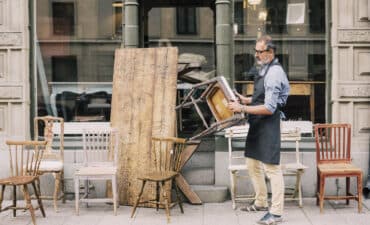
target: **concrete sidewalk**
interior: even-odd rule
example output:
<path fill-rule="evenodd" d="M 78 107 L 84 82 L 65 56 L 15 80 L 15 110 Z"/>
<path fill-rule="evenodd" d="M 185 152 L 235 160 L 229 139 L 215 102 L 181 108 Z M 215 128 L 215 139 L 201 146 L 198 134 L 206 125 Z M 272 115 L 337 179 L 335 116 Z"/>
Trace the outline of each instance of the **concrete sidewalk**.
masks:
<path fill-rule="evenodd" d="M 132 207 L 126 206 L 119 207 L 117 216 L 113 216 L 113 206 L 105 204 L 91 204 L 87 209 L 83 203 L 80 209 L 80 216 L 75 216 L 74 201 L 69 201 L 65 204 L 59 203 L 60 208 L 59 213 L 55 213 L 53 209 L 52 202 L 45 200 L 46 218 L 42 218 L 40 210 L 36 211 L 36 219 L 38 225 L 116 225 L 120 224 L 125 225 L 166 225 L 166 215 L 164 210 L 157 211 L 151 208 L 138 208 L 135 218 L 130 219 L 130 215 Z M 285 213 L 283 217 L 283 225 L 370 225 L 370 200 L 364 199 L 363 210 L 361 214 L 357 213 L 357 202 L 353 201 L 347 206 L 343 200 L 336 204 L 334 201 L 326 201 L 324 205 L 324 213 L 320 214 L 319 209 L 316 205 L 316 200 L 312 198 L 304 199 L 303 208 L 299 208 L 295 202 L 287 202 L 285 205 Z M 194 205 L 184 204 L 184 209 L 185 213 L 182 215 L 177 205 L 171 211 L 171 225 L 254 225 L 259 218 L 263 215 L 263 212 L 253 213 L 249 213 L 238 210 L 232 210 L 231 201 L 221 203 L 208 203 L 201 205 Z M 25 225 L 32 224 L 30 217 L 29 212 L 17 211 L 17 218 L 13 218 L 11 210 L 0 213 L 0 225 Z M 10 203 L 10 201 L 4 201 L 3 207 Z"/>

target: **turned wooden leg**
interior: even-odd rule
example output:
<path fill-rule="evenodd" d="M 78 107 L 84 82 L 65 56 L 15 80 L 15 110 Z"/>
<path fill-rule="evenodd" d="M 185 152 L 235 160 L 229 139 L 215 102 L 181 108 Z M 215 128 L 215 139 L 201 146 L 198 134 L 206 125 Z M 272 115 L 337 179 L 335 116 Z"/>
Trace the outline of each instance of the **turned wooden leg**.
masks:
<path fill-rule="evenodd" d="M 170 223 L 170 214 L 169 205 L 169 201 L 166 190 L 165 189 L 165 183 L 163 180 L 160 184 L 160 189 L 161 187 L 162 194 L 164 201 L 166 212 L 167 218 L 167 222 Z"/>
<path fill-rule="evenodd" d="M 24 194 L 24 198 L 26 202 L 26 207 L 29 209 L 31 216 L 33 224 L 36 225 L 36 220 L 35 216 L 34 209 L 31 202 L 31 197 L 30 197 L 27 185 L 25 185 L 27 184 L 23 185 Z"/>
<path fill-rule="evenodd" d="M 176 183 L 177 182 L 173 182 L 173 183 L 175 186 L 175 190 L 177 198 L 178 203 L 182 214 L 183 213 L 184 213 L 182 202 L 182 199 L 181 198 L 179 189 Z"/>
<path fill-rule="evenodd" d="M 143 180 L 142 183 L 139 194 L 138 195 L 136 200 L 131 214 L 131 218 L 134 216 L 136 209 L 139 203 L 141 197 L 143 193 L 144 187 L 146 183 L 146 180 Z"/>
<path fill-rule="evenodd" d="M 41 198 L 40 195 L 41 197 L 40 191 L 37 187 L 35 183 L 36 182 L 32 182 L 32 185 L 34 189 L 34 192 L 36 196 L 41 212 L 43 216 L 44 217 L 45 217 L 45 213 Z"/>
<path fill-rule="evenodd" d="M 55 178 L 55 185 L 54 189 L 53 200 L 54 208 L 55 212 L 58 212 L 57 204 L 58 198 L 58 194 L 60 189 L 61 173 L 59 172 L 60 173 L 55 173 L 53 174 Z"/>
<path fill-rule="evenodd" d="M 156 182 L 156 211 L 160 210 L 159 209 L 160 194 L 160 191 L 159 182 Z"/>

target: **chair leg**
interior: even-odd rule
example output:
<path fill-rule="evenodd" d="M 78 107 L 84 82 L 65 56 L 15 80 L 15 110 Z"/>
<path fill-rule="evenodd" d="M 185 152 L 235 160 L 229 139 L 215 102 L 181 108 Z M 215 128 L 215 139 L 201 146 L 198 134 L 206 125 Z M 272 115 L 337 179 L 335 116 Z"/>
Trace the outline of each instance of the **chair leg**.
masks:
<path fill-rule="evenodd" d="M 4 192 L 5 192 L 6 185 L 2 185 L 2 188 L 0 196 L 0 213 L 2 210 L 2 204 L 4 196 Z"/>
<path fill-rule="evenodd" d="M 362 209 L 362 172 L 361 174 L 357 176 L 357 187 L 358 203 L 358 212 L 361 213 Z"/>
<path fill-rule="evenodd" d="M 59 190 L 60 190 L 61 173 L 60 171 L 59 173 L 55 173 L 53 174 L 55 178 L 55 183 L 53 199 L 54 208 L 55 212 L 58 212 L 57 203 Z"/>
<path fill-rule="evenodd" d="M 29 209 L 31 216 L 33 224 L 36 225 L 36 220 L 35 216 L 34 209 L 31 202 L 31 197 L 30 197 L 27 185 L 25 184 L 24 186 L 23 184 L 24 196 L 26 203 L 26 207 Z"/>
<path fill-rule="evenodd" d="M 156 211 L 160 210 L 159 209 L 160 194 L 160 191 L 159 182 L 156 182 Z"/>
<path fill-rule="evenodd" d="M 66 203 L 65 188 L 64 176 L 64 172 L 62 168 L 61 175 L 61 181 L 60 179 L 61 184 L 62 198 L 62 203 L 64 204 Z"/>
<path fill-rule="evenodd" d="M 83 198 L 88 198 L 89 192 L 90 191 L 89 188 L 89 181 L 87 178 L 84 182 L 84 194 Z M 87 207 L 89 206 L 87 201 L 86 203 L 86 207 Z"/>
<path fill-rule="evenodd" d="M 350 194 L 350 177 L 346 177 L 346 196 L 349 196 Z M 349 199 L 346 199 L 346 205 L 349 205 Z"/>
<path fill-rule="evenodd" d="M 16 217 L 16 213 L 17 199 L 16 195 L 17 195 L 16 191 L 16 187 L 17 186 L 13 185 L 13 208 L 14 206 L 13 211 L 13 217 Z"/>
<path fill-rule="evenodd" d="M 301 178 L 303 173 L 304 172 L 300 170 L 298 171 L 297 172 L 296 189 L 298 193 L 299 207 L 302 207 L 303 206 L 302 201 L 302 193 Z"/>
<path fill-rule="evenodd" d="M 236 192 L 236 171 L 230 171 L 230 182 L 231 186 L 230 190 L 232 202 L 232 207 L 235 211 L 236 207 L 236 202 L 235 198 Z"/>
<path fill-rule="evenodd" d="M 76 215 L 79 215 L 79 178 L 77 177 L 74 178 L 75 194 L 75 205 Z"/>
<path fill-rule="evenodd" d="M 163 180 L 160 184 L 160 189 L 161 187 L 162 194 L 164 201 L 166 212 L 167 218 L 167 222 L 170 223 L 170 217 L 169 202 L 166 190 L 165 189 L 165 183 Z"/>
<path fill-rule="evenodd" d="M 143 180 L 142 183 L 140 190 L 140 191 L 136 200 L 131 214 L 131 218 L 134 216 L 136 209 L 139 203 L 141 197 L 143 193 L 144 187 L 146 183 L 146 180 Z"/>
<path fill-rule="evenodd" d="M 117 192 L 117 188 L 116 175 L 113 175 L 112 178 L 112 195 L 113 199 L 114 213 L 115 217 L 117 214 L 117 199 L 118 201 Z"/>
<path fill-rule="evenodd" d="M 177 182 L 173 182 L 173 183 L 175 186 L 175 190 L 177 198 L 178 203 L 182 214 L 183 213 L 184 213 L 182 202 L 182 199 L 181 198 L 179 189 L 176 183 Z"/>
<path fill-rule="evenodd" d="M 321 174 L 317 173 L 317 178 L 316 193 L 316 203 L 317 207 L 319 205 L 319 201 L 320 187 L 320 175 Z"/>
<path fill-rule="evenodd" d="M 320 213 L 324 212 L 323 211 L 324 198 L 325 182 L 325 178 L 322 176 L 320 176 L 320 186 L 319 197 L 320 209 Z"/>
<path fill-rule="evenodd" d="M 44 218 L 45 218 L 46 214 L 45 216 L 45 211 L 42 203 L 40 190 L 37 187 L 35 183 L 36 182 L 32 182 L 32 184 L 34 191 L 35 194 L 39 205 L 39 207 Z"/>

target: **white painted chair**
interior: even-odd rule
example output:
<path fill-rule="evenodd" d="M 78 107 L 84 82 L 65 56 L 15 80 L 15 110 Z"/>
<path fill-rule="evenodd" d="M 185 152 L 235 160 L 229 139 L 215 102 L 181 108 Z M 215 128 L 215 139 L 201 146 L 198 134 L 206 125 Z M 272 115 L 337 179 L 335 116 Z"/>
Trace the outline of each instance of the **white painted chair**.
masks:
<path fill-rule="evenodd" d="M 39 175 L 46 174 L 48 173 L 53 175 L 55 182 L 54 192 L 53 196 L 41 196 L 42 199 L 53 199 L 54 206 L 54 210 L 58 213 L 57 200 L 62 199 L 64 204 L 65 200 L 64 172 L 64 119 L 59 117 L 45 116 L 41 117 L 34 117 L 34 140 L 43 140 L 47 141 L 46 149 L 40 164 L 39 171 Z M 43 128 L 42 132 L 43 136 L 39 136 L 39 126 L 42 126 Z M 59 126 L 59 132 L 54 133 L 54 126 Z M 40 185 L 39 181 L 37 185 Z"/>
<path fill-rule="evenodd" d="M 119 141 L 118 130 L 111 128 L 99 128 L 97 127 L 93 129 L 83 130 L 83 141 L 84 161 L 83 166 L 78 169 L 75 173 L 74 179 L 75 187 L 75 194 L 76 214 L 79 215 L 79 203 L 83 202 L 87 203 L 92 202 L 104 202 L 113 203 L 114 209 L 114 213 L 116 216 L 117 210 L 118 193 L 117 188 L 117 168 L 118 146 Z M 101 198 L 89 199 L 89 190 L 86 184 L 90 180 L 111 180 L 112 184 L 112 198 Z M 81 180 L 85 181 L 85 193 L 80 200 L 79 192 Z"/>
<path fill-rule="evenodd" d="M 305 121 L 283 121 L 281 125 L 281 142 L 295 142 L 295 162 L 283 163 L 281 164 L 284 176 L 295 176 L 296 180 L 295 185 L 291 186 L 285 186 L 286 192 L 285 200 L 297 200 L 301 208 L 302 206 L 302 197 L 301 178 L 304 172 L 307 167 L 301 163 L 300 156 L 299 147 L 299 143 L 301 139 L 301 128 L 306 133 L 312 133 L 312 123 Z M 229 165 L 228 169 L 230 173 L 231 185 L 231 189 L 232 205 L 234 210 L 236 207 L 236 201 L 250 200 L 254 199 L 254 196 L 245 196 L 237 194 L 236 185 L 237 183 L 238 173 L 242 171 L 247 171 L 247 167 L 245 161 L 246 160 L 242 160 L 238 165 L 233 162 L 236 160 L 244 159 L 244 157 L 244 156 L 235 157 L 232 151 L 232 138 L 246 138 L 249 129 L 249 125 L 243 125 L 241 126 L 236 126 L 226 129 L 225 130 L 225 137 L 228 138 Z"/>
<path fill-rule="evenodd" d="M 245 138 L 248 131 L 248 126 L 234 126 L 225 130 L 225 136 L 228 140 L 228 169 L 230 176 L 230 189 L 232 204 L 233 209 L 236 209 L 236 202 L 241 201 L 254 200 L 255 196 L 253 195 L 242 195 L 237 193 L 237 186 L 238 178 L 248 178 L 247 171 L 247 167 L 244 155 L 238 156 L 233 151 L 232 140 L 238 138 Z M 246 174 L 241 176 L 240 173 Z"/>
<path fill-rule="evenodd" d="M 296 177 L 296 180 L 295 185 L 291 186 L 286 186 L 285 189 L 286 189 L 285 200 L 297 200 L 300 207 L 302 207 L 302 191 L 301 178 L 304 172 L 307 167 L 301 163 L 300 158 L 299 146 L 299 142 L 301 139 L 301 134 L 299 129 L 297 128 L 296 130 L 286 131 L 282 130 L 281 137 L 281 141 L 286 141 L 295 142 L 295 161 L 290 163 L 282 163 L 281 166 L 283 171 L 283 175 L 286 176 L 291 176 Z M 292 192 L 286 192 L 290 190 Z"/>

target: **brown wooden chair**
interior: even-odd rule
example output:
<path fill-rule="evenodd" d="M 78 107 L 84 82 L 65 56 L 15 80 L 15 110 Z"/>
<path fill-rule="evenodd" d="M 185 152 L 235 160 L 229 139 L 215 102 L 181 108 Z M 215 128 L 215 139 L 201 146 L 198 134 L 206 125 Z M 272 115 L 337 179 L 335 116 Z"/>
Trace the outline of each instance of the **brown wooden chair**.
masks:
<path fill-rule="evenodd" d="M 0 212 L 10 209 L 14 210 L 13 211 L 13 216 L 16 217 L 16 210 L 23 210 L 27 209 L 30 211 L 32 219 L 34 225 L 36 225 L 35 213 L 34 212 L 35 208 L 33 206 L 31 202 L 31 198 L 28 189 L 28 184 L 32 184 L 39 206 L 35 209 L 40 209 L 42 213 L 43 217 L 45 217 L 45 213 L 40 196 L 40 191 L 36 183 L 39 179 L 38 172 L 42 156 L 47 142 L 45 141 L 11 141 L 9 140 L 5 142 L 9 146 L 10 166 L 10 176 L 6 178 L 0 180 L 0 184 L 2 188 L 0 198 Z M 4 208 L 1 207 L 3 199 L 6 186 L 13 186 L 13 204 Z M 16 195 L 18 186 L 20 186 L 23 193 L 26 204 L 25 208 L 17 206 L 17 197 Z"/>
<path fill-rule="evenodd" d="M 324 200 L 330 200 L 345 199 L 348 205 L 350 199 L 354 199 L 358 201 L 358 212 L 361 212 L 362 208 L 362 173 L 361 169 L 351 164 L 351 124 L 316 124 L 315 127 L 316 152 L 317 168 L 317 205 L 320 204 L 320 212 L 323 212 L 323 206 Z M 324 196 L 325 186 L 325 179 L 328 177 L 332 178 L 335 177 L 346 177 L 346 195 L 340 196 Z M 357 177 L 357 194 L 355 195 L 351 194 L 349 190 L 350 188 L 350 177 Z"/>
<path fill-rule="evenodd" d="M 42 199 L 52 199 L 54 204 L 54 210 L 58 212 L 57 204 L 57 200 L 62 199 L 65 203 L 64 176 L 64 119 L 59 117 L 45 116 L 41 117 L 34 117 L 34 140 L 43 140 L 47 141 L 47 144 L 44 155 L 41 162 L 39 170 L 39 175 L 48 174 L 46 173 L 52 174 L 55 180 L 54 184 L 55 183 L 53 196 L 41 196 Z M 60 133 L 53 133 L 53 126 L 57 126 L 56 125 L 60 126 Z M 39 135 L 39 127 L 43 127 L 42 134 L 43 135 Z M 61 194 L 58 193 L 61 192 Z"/>
<path fill-rule="evenodd" d="M 141 188 L 134 205 L 132 211 L 131 217 L 133 217 L 137 208 L 138 204 L 151 203 L 155 204 L 157 211 L 160 205 L 166 209 L 167 221 L 170 222 L 170 208 L 177 203 L 179 204 L 181 212 L 184 213 L 180 196 L 179 189 L 176 183 L 177 182 L 173 182 L 176 176 L 179 174 L 181 158 L 180 155 L 184 148 L 185 144 L 185 139 L 178 138 L 172 137 L 162 137 L 164 138 L 152 137 L 152 153 L 153 159 L 152 166 L 153 170 L 138 177 L 142 182 Z M 147 182 L 155 182 L 156 188 L 156 194 L 155 199 L 140 201 L 144 190 L 144 188 Z M 173 183 L 174 184 L 176 193 L 177 201 L 171 203 L 171 198 L 170 191 Z"/>

